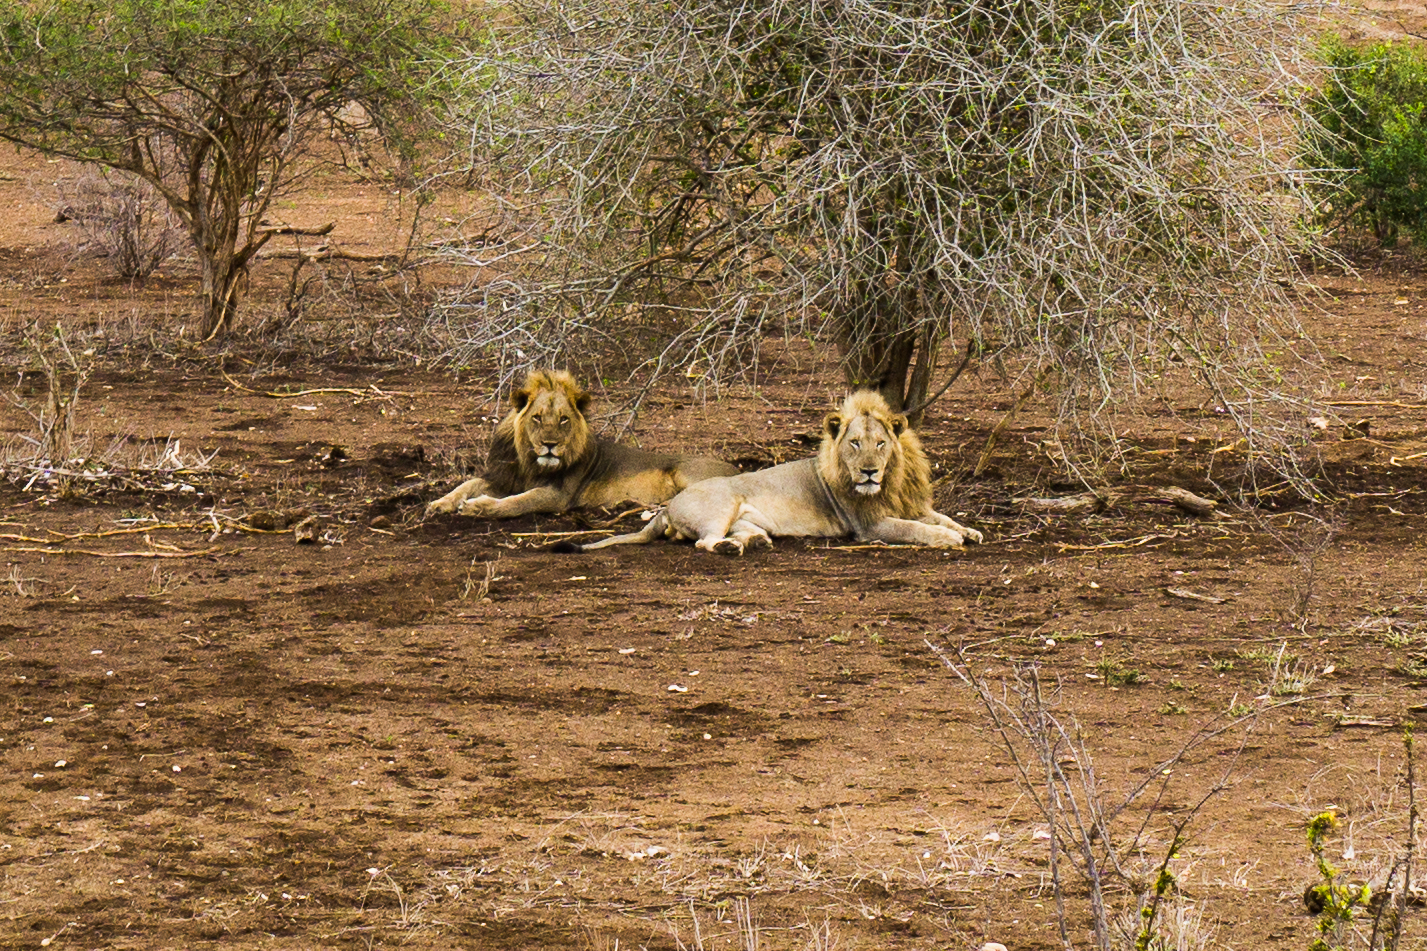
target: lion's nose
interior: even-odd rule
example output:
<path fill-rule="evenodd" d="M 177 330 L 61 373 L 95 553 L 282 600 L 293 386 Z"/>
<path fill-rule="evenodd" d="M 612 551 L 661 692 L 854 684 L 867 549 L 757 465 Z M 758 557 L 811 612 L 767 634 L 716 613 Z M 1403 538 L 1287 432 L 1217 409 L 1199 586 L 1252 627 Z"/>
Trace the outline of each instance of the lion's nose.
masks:
<path fill-rule="evenodd" d="M 876 468 L 863 468 L 861 471 L 868 481 L 875 478 L 879 470 Z"/>
<path fill-rule="evenodd" d="M 544 442 L 545 452 L 548 454 L 553 454 L 556 447 L 557 447 L 558 443 L 554 442 Z"/>

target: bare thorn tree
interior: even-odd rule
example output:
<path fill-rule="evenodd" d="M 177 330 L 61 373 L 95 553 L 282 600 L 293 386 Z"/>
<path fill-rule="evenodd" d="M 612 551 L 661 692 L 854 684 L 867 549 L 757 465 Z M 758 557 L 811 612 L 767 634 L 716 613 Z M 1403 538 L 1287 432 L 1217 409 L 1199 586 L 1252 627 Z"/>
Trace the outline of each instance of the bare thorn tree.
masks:
<path fill-rule="evenodd" d="M 536 246 L 500 294 L 501 314 L 518 314 L 532 332 L 558 315 L 601 315 L 638 305 L 664 308 L 681 320 L 674 340 L 655 362 L 694 375 L 737 373 L 766 329 L 793 325 L 837 342 L 848 384 L 873 387 L 917 418 L 940 384 L 939 356 L 1003 357 L 1014 373 L 1060 395 L 1063 421 L 1072 432 L 1095 429 L 1107 409 L 1172 362 L 1198 377 L 1250 439 L 1253 452 L 1279 456 L 1302 434 L 1279 423 L 1292 388 L 1283 374 L 1307 353 L 1284 293 L 1314 241 L 1299 223 L 1310 202 L 1297 164 L 1299 32 L 1282 8 L 1241 0 L 1225 3 L 1043 0 L 940 2 L 674 0 L 656 5 L 609 0 L 517 0 L 467 70 L 488 94 L 472 124 L 473 160 L 507 202 L 510 247 Z"/>

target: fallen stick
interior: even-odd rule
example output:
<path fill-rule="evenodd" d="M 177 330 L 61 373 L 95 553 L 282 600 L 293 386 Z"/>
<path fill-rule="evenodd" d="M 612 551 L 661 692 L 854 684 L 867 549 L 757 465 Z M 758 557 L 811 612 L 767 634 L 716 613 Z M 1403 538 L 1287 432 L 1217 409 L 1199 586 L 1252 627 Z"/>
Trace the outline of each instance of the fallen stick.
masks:
<path fill-rule="evenodd" d="M 15 547 L 0 549 L 0 551 L 19 553 L 39 553 L 55 555 L 83 555 L 102 558 L 120 558 L 129 557 L 144 558 L 177 559 L 205 556 L 223 551 L 220 545 L 199 551 L 185 552 L 153 551 L 116 552 L 100 552 L 78 549 Z"/>
<path fill-rule="evenodd" d="M 1059 498 L 1042 498 L 1026 497 L 1014 499 L 1014 503 L 1032 511 L 1060 514 L 1089 514 L 1123 504 L 1139 502 L 1166 502 L 1196 515 L 1223 517 L 1216 511 L 1218 502 L 1197 495 L 1182 488 L 1173 486 L 1163 487 L 1136 486 L 1121 488 L 1110 488 Z"/>
<path fill-rule="evenodd" d="M 195 523 L 163 523 L 97 532 L 88 532 L 69 534 L 60 533 L 51 529 L 50 533 L 53 538 L 63 540 L 75 540 L 83 538 L 98 538 L 155 531 L 170 530 L 197 530 L 199 526 Z M 41 541 L 40 539 L 16 539 L 20 540 L 28 540 Z"/>
<path fill-rule="evenodd" d="M 1228 598 L 1202 594 L 1182 587 L 1166 587 L 1165 591 L 1171 596 L 1182 599 L 1200 601 L 1215 604 L 1221 604 L 1231 600 Z"/>
<path fill-rule="evenodd" d="M 1156 540 L 1167 540 L 1181 537 L 1178 532 L 1153 534 L 1118 542 L 1108 542 L 1095 545 L 1080 545 L 1068 543 L 1057 543 L 1057 548 L 1062 551 L 1072 550 L 1087 551 L 1106 549 L 1139 547 Z"/>
<path fill-rule="evenodd" d="M 1411 408 L 1418 409 L 1427 408 L 1427 403 L 1405 403 L 1398 401 L 1330 401 L 1324 403 L 1330 406 L 1381 406 L 1401 408 Z"/>

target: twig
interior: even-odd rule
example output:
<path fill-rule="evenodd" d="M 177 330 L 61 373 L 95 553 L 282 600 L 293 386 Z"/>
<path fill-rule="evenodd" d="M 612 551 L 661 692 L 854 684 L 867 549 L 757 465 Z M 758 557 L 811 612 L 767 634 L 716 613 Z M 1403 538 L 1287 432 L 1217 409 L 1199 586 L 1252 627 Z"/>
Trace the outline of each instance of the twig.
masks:
<path fill-rule="evenodd" d="M 1427 407 L 1427 403 L 1405 403 L 1397 401 L 1330 401 L 1324 401 L 1324 405 L 1333 406 L 1362 406 L 1366 407 L 1375 406 L 1422 409 Z"/>
<path fill-rule="evenodd" d="M 584 530 L 553 532 L 541 532 L 511 533 L 511 537 L 518 538 L 550 538 L 574 536 L 593 534 L 610 535 L 613 531 L 606 529 L 588 529 Z"/>
<path fill-rule="evenodd" d="M 219 369 L 222 375 L 229 384 L 242 391 L 270 398 L 288 398 L 327 393 L 343 393 L 358 396 L 373 396 L 384 399 L 389 399 L 394 396 L 412 396 L 412 393 L 400 391 L 383 391 L 374 385 L 366 389 L 348 388 L 314 388 L 288 392 L 255 390 L 238 383 L 225 370 Z"/>
<path fill-rule="evenodd" d="M 1156 540 L 1166 540 L 1180 537 L 1180 533 L 1175 532 L 1152 534 L 1133 539 L 1116 542 L 1108 542 L 1096 545 L 1079 545 L 1067 543 L 1057 543 L 1057 548 L 1062 551 L 1072 550 L 1083 551 L 1089 551 L 1106 549 L 1139 547 Z"/>
<path fill-rule="evenodd" d="M 972 478 L 980 476 L 990 461 L 996 443 L 1009 426 L 1012 420 L 1025 405 L 1050 373 L 1051 368 L 1047 367 L 1042 369 L 996 425 L 988 437 L 981 454 L 973 470 Z"/>

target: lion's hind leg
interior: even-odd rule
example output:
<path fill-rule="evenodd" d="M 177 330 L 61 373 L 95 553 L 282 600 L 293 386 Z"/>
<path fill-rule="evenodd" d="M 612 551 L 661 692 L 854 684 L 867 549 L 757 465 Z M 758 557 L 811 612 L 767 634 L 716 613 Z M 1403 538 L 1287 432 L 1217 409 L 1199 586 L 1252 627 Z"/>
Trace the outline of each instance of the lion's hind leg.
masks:
<path fill-rule="evenodd" d="M 773 548 L 773 543 L 767 532 L 757 523 L 745 517 L 739 517 L 733 524 L 727 533 L 730 537 L 739 541 L 746 550 L 761 550 Z"/>
<path fill-rule="evenodd" d="M 741 555 L 750 550 L 763 550 L 774 546 L 767 532 L 756 520 L 757 511 L 741 503 L 731 520 L 725 516 L 704 519 L 698 529 L 696 545 L 700 549 L 726 555 Z"/>
<path fill-rule="evenodd" d="M 700 539 L 695 543 L 697 547 L 713 553 L 732 556 L 741 556 L 744 552 L 744 544 L 737 539 L 730 537 L 719 537 L 712 539 Z"/>

